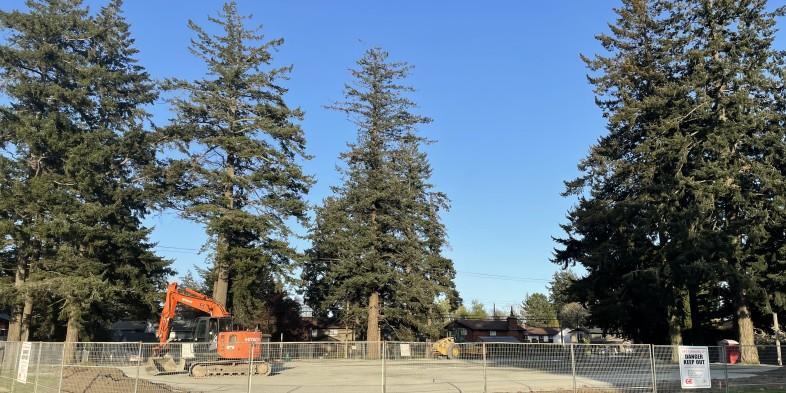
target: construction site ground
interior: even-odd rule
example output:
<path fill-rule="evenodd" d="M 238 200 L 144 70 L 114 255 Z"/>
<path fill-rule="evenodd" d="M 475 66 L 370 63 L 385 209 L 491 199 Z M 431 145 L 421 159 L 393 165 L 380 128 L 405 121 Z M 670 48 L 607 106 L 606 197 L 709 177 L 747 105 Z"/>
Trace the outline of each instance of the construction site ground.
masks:
<path fill-rule="evenodd" d="M 387 362 L 383 381 L 381 362 L 362 360 L 293 361 L 278 365 L 272 376 L 237 376 L 216 376 L 204 378 L 195 378 L 185 375 L 156 376 L 147 374 L 143 368 L 66 367 L 61 382 L 54 376 L 40 376 L 37 392 L 57 392 L 59 387 L 63 393 L 115 393 L 225 392 L 234 393 L 248 392 L 285 393 L 347 392 L 380 392 L 384 381 L 386 392 L 416 393 L 478 392 L 484 392 L 484 369 L 473 362 L 447 360 L 437 363 L 424 363 L 400 361 Z M 573 392 L 573 376 L 569 373 L 558 373 L 515 367 L 490 367 L 485 370 L 486 392 Z M 727 391 L 719 384 L 727 372 L 731 382 L 729 392 L 767 392 L 780 391 L 786 384 L 786 374 L 782 369 L 759 366 L 736 366 L 725 369 L 721 366 L 713 366 L 714 391 Z M 651 391 L 652 387 L 651 374 L 643 370 L 639 373 L 622 372 L 612 369 L 598 369 L 591 375 L 576 377 L 576 391 L 593 393 Z M 679 374 L 676 368 L 658 377 L 658 391 L 679 391 Z M 14 392 L 33 392 L 33 386 L 16 383 L 13 387 Z M 10 391 L 7 386 L 0 391 Z M 136 383 L 137 372 L 140 378 Z"/>

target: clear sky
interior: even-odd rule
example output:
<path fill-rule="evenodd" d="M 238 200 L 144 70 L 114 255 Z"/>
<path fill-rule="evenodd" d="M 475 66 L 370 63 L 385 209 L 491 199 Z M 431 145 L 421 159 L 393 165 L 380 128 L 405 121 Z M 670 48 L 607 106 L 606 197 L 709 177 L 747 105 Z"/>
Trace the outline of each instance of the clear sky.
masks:
<path fill-rule="evenodd" d="M 347 70 L 368 46 L 381 46 L 390 52 L 393 60 L 404 60 L 416 66 L 409 82 L 418 89 L 414 97 L 422 112 L 435 120 L 421 132 L 438 143 L 428 147 L 436 188 L 449 194 L 453 208 L 442 216 L 449 233 L 450 248 L 446 251 L 458 270 L 456 283 L 463 298 L 506 309 L 520 303 L 525 293 L 544 291 L 548 280 L 558 267 L 549 262 L 554 244 L 551 237 L 561 234 L 559 227 L 573 201 L 560 197 L 564 181 L 577 175 L 576 164 L 604 131 L 604 121 L 595 105 L 580 53 L 593 54 L 600 50 L 593 35 L 607 30 L 616 1 L 378 1 L 259 1 L 241 0 L 238 7 L 243 14 L 251 14 L 269 38 L 284 37 L 285 43 L 274 59 L 276 65 L 293 64 L 287 103 L 305 110 L 304 127 L 312 160 L 304 168 L 319 180 L 307 198 L 317 205 L 340 180 L 335 171 L 339 154 L 357 134 L 343 116 L 322 107 L 341 98 L 343 84 L 349 79 Z M 205 67 L 186 50 L 192 34 L 186 27 L 188 18 L 204 26 L 207 16 L 221 10 L 221 1 L 168 0 L 164 1 L 129 0 L 123 5 L 139 50 L 139 60 L 155 78 L 169 77 L 194 78 L 202 76 Z M 175 260 L 174 267 L 181 273 L 206 261 L 196 251 L 206 239 L 201 228 L 164 212 L 149 219 L 160 254 Z M 168 116 L 163 101 L 154 111 L 156 123 L 164 124 Z M 22 7 L 22 0 L 4 0 L 4 9 Z M 87 1 L 95 8 L 104 1 Z"/>

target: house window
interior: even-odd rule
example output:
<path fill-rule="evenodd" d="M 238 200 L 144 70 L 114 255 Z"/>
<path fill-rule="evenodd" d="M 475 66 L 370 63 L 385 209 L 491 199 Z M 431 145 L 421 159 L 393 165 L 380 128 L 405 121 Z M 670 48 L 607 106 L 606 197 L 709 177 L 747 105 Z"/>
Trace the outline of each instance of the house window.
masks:
<path fill-rule="evenodd" d="M 466 328 L 462 328 L 458 329 L 458 335 L 462 337 L 467 335 L 467 333 L 468 333 Z"/>
<path fill-rule="evenodd" d="M 332 337 L 334 337 L 338 335 L 338 329 L 329 329 L 329 331 L 328 335 Z"/>
<path fill-rule="evenodd" d="M 489 336 L 496 336 L 497 334 L 497 332 L 493 330 L 491 331 L 489 331 Z"/>
<path fill-rule="evenodd" d="M 318 329 L 311 329 L 311 336 L 313 337 L 317 337 L 318 335 Z"/>

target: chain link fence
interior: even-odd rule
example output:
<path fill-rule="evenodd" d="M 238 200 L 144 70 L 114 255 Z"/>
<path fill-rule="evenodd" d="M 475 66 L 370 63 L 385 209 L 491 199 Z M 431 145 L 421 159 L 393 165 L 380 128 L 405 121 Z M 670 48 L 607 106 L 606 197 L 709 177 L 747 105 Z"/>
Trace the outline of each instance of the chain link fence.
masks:
<path fill-rule="evenodd" d="M 231 358 L 217 349 L 216 343 L 170 343 L 164 347 L 146 343 L 88 343 L 0 342 L 0 392 L 49 393 L 86 393 L 251 392 L 414 392 L 583 392 L 587 393 L 628 392 L 681 392 L 678 350 L 676 346 L 520 343 L 455 343 L 447 353 L 436 351 L 432 342 L 362 342 L 230 343 L 231 349 L 248 355 Z M 774 346 L 734 347 L 710 346 L 708 350 L 711 374 L 711 392 L 738 393 L 786 391 L 786 373 L 781 365 L 778 348 Z"/>

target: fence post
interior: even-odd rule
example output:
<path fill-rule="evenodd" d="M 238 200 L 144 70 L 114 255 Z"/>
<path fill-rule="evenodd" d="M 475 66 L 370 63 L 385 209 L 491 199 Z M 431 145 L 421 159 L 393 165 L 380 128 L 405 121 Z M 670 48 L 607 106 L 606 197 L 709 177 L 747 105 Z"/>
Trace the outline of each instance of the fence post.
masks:
<path fill-rule="evenodd" d="M 573 392 L 575 393 L 577 392 L 576 379 L 576 363 L 574 349 L 574 345 L 575 344 L 571 343 L 570 348 L 571 361 L 572 375 L 572 382 Z"/>
<path fill-rule="evenodd" d="M 778 323 L 778 313 L 774 312 L 772 315 L 772 328 L 775 332 L 775 350 L 778 354 L 778 367 L 783 366 L 783 358 L 781 358 L 781 341 L 780 337 L 781 333 L 781 327 Z"/>
<path fill-rule="evenodd" d="M 382 373 L 381 377 L 382 387 L 382 393 L 386 393 L 386 366 L 385 362 L 387 355 L 386 347 L 386 343 L 384 340 L 381 344 L 382 350 L 381 365 L 382 363 Z"/>
<path fill-rule="evenodd" d="M 247 393 L 251 393 L 252 386 L 253 364 L 253 355 L 255 342 L 249 342 L 249 348 L 250 346 L 249 355 L 249 367 L 248 371 L 247 388 Z"/>
<path fill-rule="evenodd" d="M 141 364 L 142 358 L 142 349 L 143 343 L 140 341 L 138 345 L 137 362 L 137 366 L 135 379 L 134 386 L 134 393 L 138 393 L 138 386 L 140 375 Z"/>
<path fill-rule="evenodd" d="M 651 365 L 652 381 L 653 393 L 657 393 L 657 380 L 655 362 L 655 353 L 654 349 L 655 349 L 654 345 L 650 344 L 650 355 Z"/>
<path fill-rule="evenodd" d="M 36 373 L 34 381 L 34 393 L 37 393 L 38 385 L 38 379 L 40 372 L 40 364 L 43 342 L 39 342 L 39 350 L 37 356 L 36 369 Z"/>
<path fill-rule="evenodd" d="M 728 363 L 727 345 L 723 345 L 722 348 L 723 352 L 724 372 L 725 376 L 724 385 L 725 392 L 728 393 L 729 389 L 728 365 Z"/>
<path fill-rule="evenodd" d="M 62 391 L 63 376 L 65 364 L 66 345 L 65 341 L 62 346 L 63 348 L 61 358 L 61 372 L 59 377 L 58 388 L 58 393 L 61 393 Z"/>
<path fill-rule="evenodd" d="M 482 341 L 483 361 L 483 374 L 484 384 L 483 393 L 487 393 L 487 362 L 486 345 L 485 340 L 483 343 Z"/>

